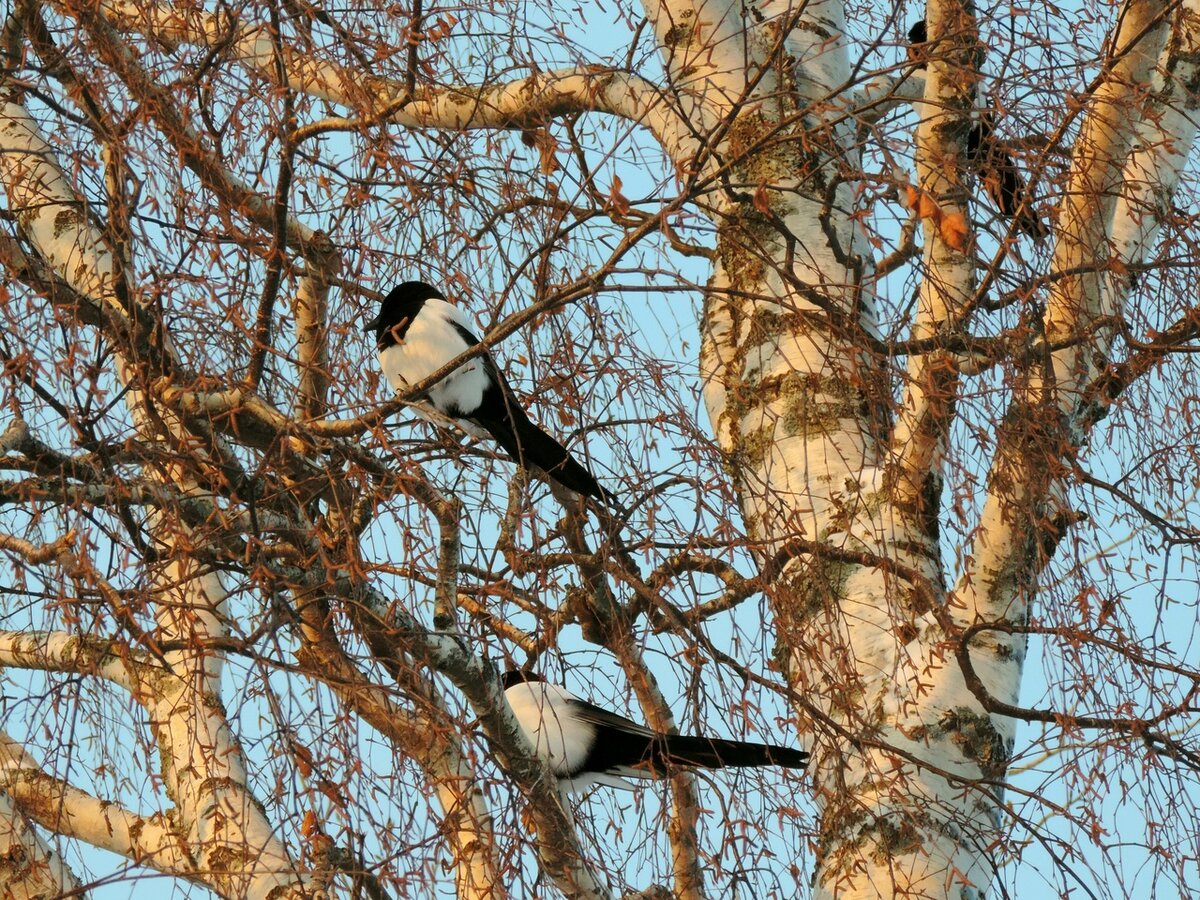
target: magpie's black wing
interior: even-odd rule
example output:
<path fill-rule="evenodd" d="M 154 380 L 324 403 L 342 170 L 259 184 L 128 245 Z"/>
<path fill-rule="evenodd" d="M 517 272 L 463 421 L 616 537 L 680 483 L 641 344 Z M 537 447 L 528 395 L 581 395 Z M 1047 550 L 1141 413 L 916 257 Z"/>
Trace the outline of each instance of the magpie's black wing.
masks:
<path fill-rule="evenodd" d="M 487 430 L 507 453 L 520 464 L 532 463 L 570 490 L 604 501 L 611 499 L 591 474 L 555 439 L 532 422 L 518 403 L 509 385 L 489 354 L 483 353 L 482 360 L 490 381 L 480 405 L 469 417 L 481 427 Z M 469 330 L 457 323 L 453 323 L 459 334 L 472 345 L 480 342 Z"/>
<path fill-rule="evenodd" d="M 624 717 L 581 700 L 573 699 L 569 704 L 572 714 L 578 719 L 609 730 L 599 736 L 586 764 L 589 771 L 607 771 L 613 767 L 628 767 L 647 770 L 656 775 L 665 775 L 669 766 L 692 766 L 706 768 L 779 766 L 789 768 L 805 768 L 809 756 L 807 752 L 793 748 L 727 739 L 684 735 L 667 735 L 655 732 Z"/>
<path fill-rule="evenodd" d="M 645 777 L 650 775 L 659 776 L 664 775 L 669 761 L 666 755 L 666 748 L 661 735 L 627 718 L 582 700 L 573 699 L 567 703 L 573 720 L 591 725 L 597 729 L 595 740 L 579 771 L 585 771 Z"/>
<path fill-rule="evenodd" d="M 573 716 L 587 723 L 613 729 L 622 730 L 645 737 L 658 737 L 658 733 L 625 717 L 580 699 L 574 698 L 569 701 L 569 707 Z"/>

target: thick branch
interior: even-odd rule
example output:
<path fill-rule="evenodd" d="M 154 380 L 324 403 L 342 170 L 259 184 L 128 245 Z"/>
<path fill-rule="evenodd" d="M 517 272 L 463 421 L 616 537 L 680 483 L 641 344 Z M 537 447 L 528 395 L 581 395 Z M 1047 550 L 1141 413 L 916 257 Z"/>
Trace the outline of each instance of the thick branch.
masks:
<path fill-rule="evenodd" d="M 923 273 L 911 338 L 919 341 L 962 330 L 975 287 L 973 250 L 965 235 L 968 195 L 962 162 L 978 76 L 977 60 L 978 30 L 970 5 L 953 0 L 940 0 L 928 4 L 929 43 L 940 49 L 928 58 L 924 101 L 915 105 L 921 115 L 916 134 L 916 156 L 921 194 L 935 201 L 937 215 L 924 218 Z M 910 357 L 905 392 L 893 437 L 893 458 L 886 480 L 902 520 L 912 526 L 913 539 L 932 545 L 937 531 L 931 525 L 938 511 L 943 460 L 959 382 L 955 356 L 945 351 Z M 959 242 L 947 241 L 945 222 L 961 221 L 963 230 L 950 232 Z"/>
<path fill-rule="evenodd" d="M 1115 205 L 1110 229 L 1113 255 L 1118 262 L 1117 271 L 1138 269 L 1170 211 L 1180 173 L 1195 143 L 1200 109 L 1200 1 L 1184 0 L 1176 10 L 1170 34 L 1153 78 L 1153 94 L 1137 127 L 1136 140 L 1121 177 L 1121 189 Z M 1134 279 L 1131 271 L 1128 276 L 1105 279 L 1099 315 L 1113 314 L 1121 309 Z"/>
<path fill-rule="evenodd" d="M 82 891 L 81 883 L 64 861 L 33 828 L 24 812 L 18 809 L 7 792 L 0 790 L 0 894 L 8 900 L 42 900 L 42 898 L 64 896 Z"/>
<path fill-rule="evenodd" d="M 334 129 L 355 129 L 385 121 L 408 127 L 428 127 L 459 130 L 471 128 L 521 128 L 543 124 L 552 117 L 581 112 L 605 112 L 645 124 L 662 138 L 685 130 L 666 104 L 659 89 L 635 75 L 595 65 L 542 73 L 504 83 L 480 87 L 458 86 L 410 91 L 407 79 L 392 79 L 361 71 L 349 71 L 286 46 L 281 49 L 289 87 L 361 112 L 365 119 L 318 123 L 307 127 L 313 133 Z M 209 47 L 223 46 L 241 65 L 276 83 L 275 49 L 266 26 L 248 25 L 194 9 L 184 11 L 161 4 L 132 3 L 127 0 L 106 0 L 102 11 L 123 30 L 134 31 L 155 40 Z"/>
<path fill-rule="evenodd" d="M 334 244 L 319 231 L 314 237 L 313 248 L 325 262 L 318 264 L 310 257 L 309 268 L 300 279 L 295 302 L 295 326 L 300 377 L 298 389 L 298 408 L 302 418 L 313 419 L 324 415 L 327 410 L 328 391 L 330 380 L 328 365 L 328 302 L 330 286 L 329 279 L 336 274 L 340 261 L 334 252 Z M 320 251 L 323 244 L 326 252 Z"/>
<path fill-rule="evenodd" d="M 147 816 L 137 814 L 113 802 L 101 800 L 46 773 L 22 747 L 5 734 L 0 734 L 0 790 L 18 804 L 21 811 L 42 826 L 55 833 L 78 839 L 117 854 L 138 864 L 209 887 L 219 887 L 218 882 L 198 870 L 196 862 L 187 849 L 186 836 L 176 830 L 169 816 L 160 813 Z"/>
<path fill-rule="evenodd" d="M 1021 622 L 1025 614 L 1028 590 L 1071 514 L 1053 498 L 1056 468 L 1071 460 L 1085 437 L 1076 418 L 1083 410 L 1078 379 L 1094 369 L 1097 357 L 1088 346 L 1073 344 L 1052 352 L 1044 343 L 1033 353 L 1034 369 L 1016 392 L 1000 432 L 980 525 L 973 546 L 964 558 L 970 560 L 953 593 L 965 604 L 961 621 Z M 1050 342 L 1086 331 L 1091 323 L 1102 320 L 1099 265 L 1109 253 L 1107 229 L 1124 160 L 1137 127 L 1133 110 L 1140 108 L 1140 86 L 1144 84 L 1166 33 L 1163 4 L 1149 0 L 1128 0 L 1121 8 L 1117 29 L 1110 40 L 1111 54 L 1094 92 L 1075 147 L 1072 171 L 1059 218 L 1054 267 L 1079 271 L 1079 275 L 1053 280 L 1044 319 L 1045 338 Z M 994 691 L 1006 701 L 1015 701 L 1019 677 Z M 1017 671 L 1023 654 L 1023 637 L 1016 637 L 1020 645 L 1014 655 Z"/>
<path fill-rule="evenodd" d="M 101 677 L 135 695 L 143 689 L 142 680 L 160 675 L 162 671 L 152 660 L 119 641 L 89 638 L 58 631 L 1 631 L 0 636 L 0 663 L 3 667 L 65 672 Z"/>
<path fill-rule="evenodd" d="M 1081 275 L 1053 281 L 1046 305 L 1044 332 L 1049 340 L 1081 330 L 1090 320 L 1119 312 L 1117 308 L 1105 309 L 1100 265 L 1110 256 L 1109 227 L 1122 183 L 1126 158 L 1144 114 L 1144 90 L 1167 34 L 1166 0 L 1126 0 L 1120 11 L 1117 29 L 1110 39 L 1111 56 L 1091 99 L 1074 147 L 1072 164 L 1058 218 L 1058 241 L 1052 263 L 1052 270 L 1080 269 Z M 1093 348 L 1073 348 L 1054 354 L 1051 384 L 1046 386 L 1055 393 L 1058 409 L 1071 416 L 1078 410 L 1080 389 L 1095 373 L 1097 356 Z"/>

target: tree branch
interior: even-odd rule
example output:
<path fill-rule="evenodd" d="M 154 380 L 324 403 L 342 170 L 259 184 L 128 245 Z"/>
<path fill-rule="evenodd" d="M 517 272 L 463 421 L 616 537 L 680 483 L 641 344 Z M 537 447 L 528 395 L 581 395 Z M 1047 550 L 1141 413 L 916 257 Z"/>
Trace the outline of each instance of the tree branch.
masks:
<path fill-rule="evenodd" d="M 931 0 L 926 14 L 929 43 L 939 46 L 939 52 L 928 57 L 924 100 L 915 106 L 922 114 L 916 130 L 915 153 L 921 198 L 931 198 L 938 214 L 924 217 L 923 270 L 911 340 L 926 340 L 964 329 L 975 287 L 973 247 L 967 234 L 968 198 L 963 161 L 978 79 L 978 27 L 969 5 L 955 0 Z M 939 509 L 945 450 L 959 387 L 959 373 L 955 354 L 946 350 L 908 358 L 906 386 L 893 434 L 884 482 L 908 534 L 896 543 L 909 540 L 923 546 L 923 555 L 936 555 L 936 519 Z M 945 224 L 955 218 L 962 223 L 962 231 L 951 232 L 960 242 L 949 240 Z"/>
<path fill-rule="evenodd" d="M 1087 384 L 1079 380 L 1096 365 L 1094 351 L 1078 343 L 1053 351 L 1047 346 L 1069 334 L 1085 333 L 1093 322 L 1105 320 L 1098 265 L 1108 253 L 1108 225 L 1125 156 L 1133 139 L 1141 97 L 1137 86 L 1146 81 L 1166 34 L 1165 6 L 1155 0 L 1125 0 L 1109 44 L 1109 55 L 1094 91 L 1075 146 L 1073 165 L 1058 222 L 1054 269 L 1075 269 L 1080 275 L 1053 280 L 1042 325 L 1045 339 L 1035 342 L 1027 378 L 1019 384 L 1000 432 L 979 527 L 965 559 L 969 560 L 953 592 L 963 605 L 960 621 L 1023 622 L 1032 584 L 1072 517 L 1057 487 L 1064 464 L 1069 466 L 1085 437 L 1079 416 L 1086 411 L 1080 397 Z M 1025 638 L 1016 632 L 1004 687 L 988 685 L 1004 702 L 1016 701 Z"/>
<path fill-rule="evenodd" d="M 45 772 L 21 746 L 6 734 L 0 732 L 0 796 L 9 797 L 18 804 L 21 812 L 52 832 L 77 839 L 119 855 L 133 862 L 202 885 L 219 889 L 219 881 L 200 871 L 188 848 L 187 836 L 175 828 L 169 815 L 160 813 L 146 816 L 135 813 L 112 801 L 101 800 Z"/>
<path fill-rule="evenodd" d="M 307 880 L 267 821 L 260 805 L 249 793 L 244 765 L 220 704 L 220 660 L 201 648 L 206 637 L 224 637 L 224 589 L 215 573 L 201 570 L 185 549 L 191 545 L 188 529 L 156 512 L 151 515 L 151 529 L 164 549 L 164 563 L 150 567 L 150 579 L 161 591 L 161 601 L 155 610 L 164 641 L 178 640 L 182 648 L 167 655 L 177 680 L 164 680 L 148 708 L 155 721 L 165 778 L 177 803 L 182 822 L 199 853 L 199 866 L 220 881 L 222 891 L 256 897 L 304 894 Z M 101 308 L 111 307 L 125 312 L 115 292 L 112 256 L 86 215 L 38 127 L 23 106 L 10 100 L 0 104 L 0 177 L 24 231 L 57 274 Z M 146 361 L 117 355 L 117 376 L 124 385 L 134 387 L 125 394 L 135 426 L 144 439 L 184 440 L 180 423 L 164 421 L 136 387 Z M 158 477 L 186 485 L 194 484 L 192 474 L 181 461 L 173 461 L 154 472 Z M 163 368 L 178 369 L 167 342 L 159 338 L 155 353 Z M 248 865 L 227 854 L 230 845 L 254 849 L 254 862 Z M 212 439 L 205 445 L 219 454 L 223 449 L 219 440 Z M 125 49 L 109 47 L 115 59 Z"/>
<path fill-rule="evenodd" d="M 410 90 L 407 74 L 403 80 L 380 77 L 363 71 L 350 72 L 333 63 L 319 61 L 284 46 L 283 62 L 288 84 L 294 90 L 364 112 L 363 120 L 341 123 L 338 127 L 359 128 L 386 121 L 411 128 L 428 127 L 457 130 L 476 128 L 522 128 L 544 124 L 548 119 L 578 112 L 604 112 L 649 126 L 656 134 L 669 135 L 682 127 L 656 86 L 632 74 L 596 65 L 542 73 L 504 83 L 479 87 L 465 86 Z M 266 26 L 246 25 L 195 9 L 184 11 L 161 4 L 134 3 L 129 0 L 105 0 L 102 10 L 120 29 L 138 32 L 152 39 L 208 47 L 225 46 L 240 64 L 276 84 L 275 51 Z"/>
<path fill-rule="evenodd" d="M 12 798 L 6 791 L 0 790 L 0 883 L 5 889 L 7 897 L 23 898 L 59 897 L 83 892 L 82 884 L 60 856 L 33 828 L 24 812 L 17 808 Z"/>
<path fill-rule="evenodd" d="M 630 620 L 617 602 L 607 582 L 607 576 L 597 557 L 587 545 L 583 532 L 582 511 L 576 504 L 568 502 L 563 532 L 570 548 L 581 559 L 580 568 L 589 586 L 588 615 L 594 618 L 598 627 L 600 642 L 610 650 L 621 664 L 650 728 L 661 733 L 678 733 L 674 717 L 667 703 L 632 631 Z M 694 778 L 690 773 L 677 773 L 671 779 L 672 811 L 668 826 L 675 876 L 675 893 L 682 900 L 701 900 L 705 897 L 703 867 L 700 862 L 697 826 L 700 808 Z M 616 550 L 617 556 L 626 556 L 624 548 Z"/>
<path fill-rule="evenodd" d="M 112 26 L 88 5 L 66 4 L 67 9 L 92 37 L 98 55 L 124 82 L 132 95 L 149 110 L 165 136 L 179 152 L 184 163 L 208 189 L 231 208 L 268 232 L 274 234 L 278 211 L 273 201 L 255 192 L 225 168 L 215 154 L 206 147 L 201 137 L 186 122 L 173 95 L 155 82 Z M 290 215 L 284 215 L 287 242 L 305 256 L 324 249 L 313 245 L 315 232 Z M 274 60 L 270 41 L 263 37 L 269 52 L 268 60 Z"/>
<path fill-rule="evenodd" d="M 561 805 L 554 778 L 523 735 L 501 689 L 493 666 L 470 653 L 461 640 L 428 631 L 394 604 L 388 604 L 382 596 L 358 580 L 342 580 L 337 586 L 346 610 L 376 657 L 401 669 L 412 664 L 399 653 L 406 652 L 418 663 L 429 665 L 448 678 L 467 699 L 502 766 L 529 803 L 529 812 L 538 829 L 537 851 L 544 870 L 570 898 L 599 898 L 607 895 L 588 867 L 572 826 Z"/>
<path fill-rule="evenodd" d="M 0 665 L 10 668 L 65 672 L 102 678 L 124 689 L 136 698 L 144 680 L 162 675 L 162 667 L 149 656 L 115 639 L 90 638 L 59 631 L 0 631 Z"/>
<path fill-rule="evenodd" d="M 1052 270 L 1079 269 L 1079 276 L 1053 281 L 1047 298 L 1043 329 L 1048 340 L 1081 330 L 1090 320 L 1119 313 L 1119 307 L 1107 306 L 1104 300 L 1120 302 L 1121 297 L 1102 291 L 1102 262 L 1110 256 L 1110 229 L 1129 150 L 1145 116 L 1144 97 L 1140 87 L 1148 82 L 1168 32 L 1167 13 L 1171 5 L 1163 0 L 1127 0 L 1121 6 L 1118 25 L 1110 39 L 1110 54 L 1099 84 L 1093 93 L 1074 145 L 1072 164 L 1058 217 L 1058 241 L 1052 262 Z M 1080 390 L 1093 377 L 1099 356 L 1093 348 L 1070 348 L 1054 355 L 1046 389 L 1053 393 L 1060 412 L 1073 416 L 1079 412 Z"/>
<path fill-rule="evenodd" d="M 446 818 L 441 830 L 447 836 L 451 857 L 457 865 L 458 900 L 501 900 L 505 896 L 491 817 L 477 777 L 454 736 L 455 728 L 432 683 L 413 671 L 402 686 L 418 706 L 411 714 L 395 705 L 388 691 L 366 676 L 348 655 L 331 626 L 333 619 L 320 592 L 300 589 L 294 604 L 300 619 L 300 632 L 306 643 L 300 653 L 301 659 L 312 661 L 309 672 L 331 687 L 345 703 L 420 765 L 436 791 Z"/>
<path fill-rule="evenodd" d="M 322 232 L 316 232 L 307 268 L 300 279 L 295 302 L 295 326 L 300 377 L 298 389 L 298 410 L 303 419 L 315 419 L 327 414 L 330 377 L 328 355 L 328 302 L 331 278 L 335 277 L 341 266 L 341 259 L 332 241 Z"/>

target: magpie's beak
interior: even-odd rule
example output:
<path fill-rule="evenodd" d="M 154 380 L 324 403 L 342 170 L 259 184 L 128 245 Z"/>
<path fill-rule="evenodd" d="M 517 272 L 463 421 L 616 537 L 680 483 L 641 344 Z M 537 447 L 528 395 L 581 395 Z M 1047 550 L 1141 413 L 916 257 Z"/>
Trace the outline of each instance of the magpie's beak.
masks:
<path fill-rule="evenodd" d="M 377 329 L 380 323 L 381 315 L 377 315 L 377 316 L 364 324 L 362 330 L 365 332 L 369 332 Z"/>

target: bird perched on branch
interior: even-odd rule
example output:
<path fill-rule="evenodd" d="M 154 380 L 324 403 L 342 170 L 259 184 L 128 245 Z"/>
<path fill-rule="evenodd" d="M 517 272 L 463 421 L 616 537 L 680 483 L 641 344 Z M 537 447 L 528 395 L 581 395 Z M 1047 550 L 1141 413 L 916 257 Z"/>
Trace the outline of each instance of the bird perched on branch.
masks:
<path fill-rule="evenodd" d="M 655 732 L 624 717 L 577 698 L 566 689 L 546 682 L 540 675 L 522 671 L 510 671 L 501 676 L 506 698 L 527 738 L 558 779 L 561 796 L 599 784 L 632 790 L 636 787 L 626 779 L 664 778 L 677 768 L 780 767 L 798 769 L 806 767 L 809 753 L 791 748 L 701 736 L 670 735 Z"/>
<path fill-rule="evenodd" d="M 491 356 L 484 350 L 429 388 L 414 405 L 419 416 L 440 424 L 448 419 L 475 438 L 491 437 L 519 464 L 537 466 L 553 479 L 573 491 L 607 502 L 612 499 L 586 468 L 576 461 L 560 443 L 529 420 Z M 403 392 L 426 379 L 462 353 L 479 344 L 464 314 L 431 285 L 411 280 L 393 289 L 383 301 L 378 315 L 362 327 L 375 333 L 380 367 L 395 391 Z"/>
<path fill-rule="evenodd" d="M 1049 235 L 1049 230 L 1032 206 L 1034 199 L 1015 161 L 1002 142 L 994 136 L 995 110 L 987 109 L 980 111 L 967 136 L 966 155 L 995 206 L 1002 215 L 1013 221 L 1017 228 L 1035 240 L 1045 240 Z M 909 30 L 908 58 L 916 70 L 925 70 L 930 51 L 926 24 L 923 19 L 917 21 Z"/>

